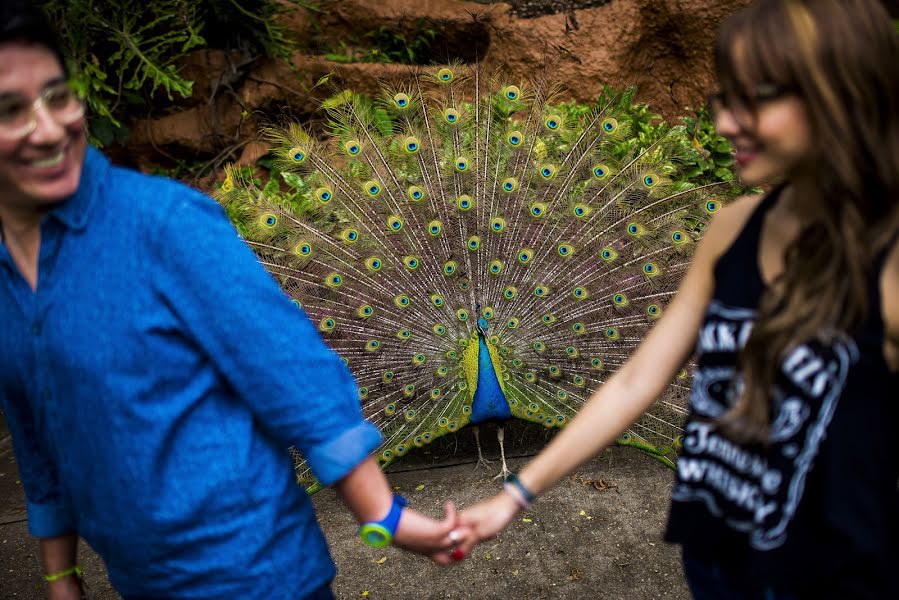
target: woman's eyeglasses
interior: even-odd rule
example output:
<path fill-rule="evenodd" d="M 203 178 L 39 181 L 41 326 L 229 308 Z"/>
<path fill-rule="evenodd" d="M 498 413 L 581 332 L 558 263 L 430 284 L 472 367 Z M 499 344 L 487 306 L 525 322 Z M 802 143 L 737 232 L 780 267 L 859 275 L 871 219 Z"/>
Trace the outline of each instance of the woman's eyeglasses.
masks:
<path fill-rule="evenodd" d="M 0 139 L 7 141 L 15 141 L 24 138 L 32 133 L 37 125 L 37 111 L 43 109 L 59 124 L 64 126 L 72 124 L 84 115 L 84 105 L 67 83 L 61 82 L 50 85 L 44 89 L 36 100 L 31 101 L 23 96 L 16 94 L 0 96 Z"/>
<path fill-rule="evenodd" d="M 750 116 L 754 116 L 759 107 L 766 103 L 780 98 L 792 92 L 793 88 L 789 86 L 767 83 L 763 83 L 753 87 L 746 93 L 734 95 L 719 91 L 711 94 L 707 98 L 707 106 L 712 117 L 715 118 L 721 111 L 726 110 L 731 112 L 739 118 Z"/>

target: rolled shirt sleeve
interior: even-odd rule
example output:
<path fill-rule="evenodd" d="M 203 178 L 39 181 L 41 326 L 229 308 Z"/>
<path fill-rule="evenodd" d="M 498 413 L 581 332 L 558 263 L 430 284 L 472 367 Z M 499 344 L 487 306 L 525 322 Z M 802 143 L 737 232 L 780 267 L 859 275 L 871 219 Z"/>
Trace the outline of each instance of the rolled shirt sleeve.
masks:
<path fill-rule="evenodd" d="M 9 399 L 0 393 L 0 403 L 3 407 L 12 436 L 13 445 L 20 476 L 25 492 L 29 531 L 33 536 L 41 538 L 54 537 L 76 532 L 76 523 L 73 512 L 59 479 L 57 468 L 47 447 L 41 444 L 35 430 L 33 416 L 30 406 L 22 399 Z"/>
<path fill-rule="evenodd" d="M 321 483 L 328 485 L 344 477 L 380 444 L 381 433 L 363 417 L 355 383 L 347 367 L 321 339 L 314 325 L 288 298 L 240 238 L 219 205 L 207 197 L 181 186 L 173 186 L 172 192 L 182 196 L 156 234 L 153 279 L 160 293 L 178 316 L 191 338 L 199 344 L 244 402 L 248 403 L 260 426 L 282 444 L 298 448 Z"/>

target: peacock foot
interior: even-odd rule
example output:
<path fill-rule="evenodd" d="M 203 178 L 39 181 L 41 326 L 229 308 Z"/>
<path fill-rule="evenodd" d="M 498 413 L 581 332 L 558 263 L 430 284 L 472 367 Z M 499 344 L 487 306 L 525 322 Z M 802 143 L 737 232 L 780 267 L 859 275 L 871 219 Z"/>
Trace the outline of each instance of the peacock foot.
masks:
<path fill-rule="evenodd" d="M 495 461 L 493 461 L 486 459 L 482 456 L 479 456 L 475 468 L 475 470 L 482 468 L 490 469 L 490 466 L 494 464 Z"/>
<path fill-rule="evenodd" d="M 508 476 L 512 474 L 512 473 L 506 466 L 505 462 L 502 463 L 502 470 L 492 479 L 500 479 L 500 478 L 504 481 Z"/>

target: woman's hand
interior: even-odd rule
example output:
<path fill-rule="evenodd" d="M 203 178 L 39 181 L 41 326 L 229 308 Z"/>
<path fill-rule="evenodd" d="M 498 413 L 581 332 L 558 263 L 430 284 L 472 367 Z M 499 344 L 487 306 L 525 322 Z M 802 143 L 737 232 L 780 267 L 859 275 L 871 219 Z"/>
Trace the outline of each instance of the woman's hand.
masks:
<path fill-rule="evenodd" d="M 470 529 L 470 534 L 465 540 L 461 541 L 458 548 L 467 556 L 475 544 L 494 538 L 509 525 L 521 509 L 519 502 L 508 493 L 502 492 L 493 497 L 464 510 L 460 516 L 461 525 Z"/>

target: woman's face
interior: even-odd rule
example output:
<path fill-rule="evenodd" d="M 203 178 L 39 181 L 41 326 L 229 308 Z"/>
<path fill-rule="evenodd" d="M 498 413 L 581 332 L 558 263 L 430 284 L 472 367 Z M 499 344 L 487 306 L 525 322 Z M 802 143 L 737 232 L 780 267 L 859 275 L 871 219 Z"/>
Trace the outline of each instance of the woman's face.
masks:
<path fill-rule="evenodd" d="M 74 194 L 78 186 L 87 146 L 82 105 L 68 90 L 63 70 L 56 57 L 50 50 L 40 45 L 17 41 L 0 44 L 0 204 L 20 210 L 43 212 Z"/>
<path fill-rule="evenodd" d="M 728 139 L 734 148 L 736 169 L 741 180 L 746 186 L 756 186 L 787 179 L 806 164 L 811 154 L 811 143 L 810 128 L 804 103 L 796 94 L 784 92 L 771 94 L 773 86 L 757 86 L 763 92 L 756 94 L 754 111 L 746 108 L 745 104 L 738 101 L 720 101 L 712 106 L 716 129 L 720 135 Z"/>

